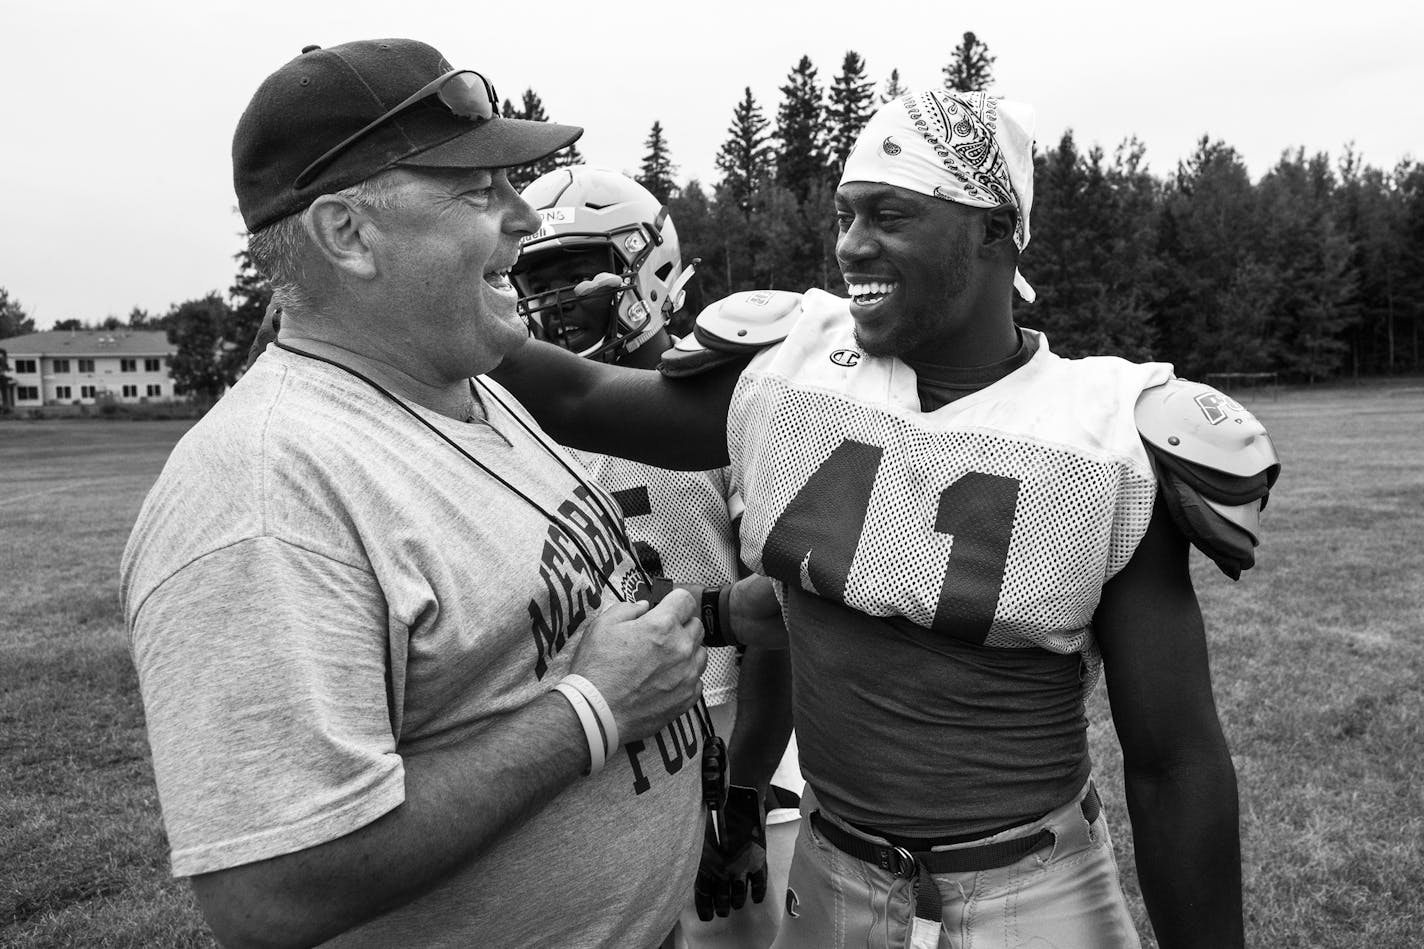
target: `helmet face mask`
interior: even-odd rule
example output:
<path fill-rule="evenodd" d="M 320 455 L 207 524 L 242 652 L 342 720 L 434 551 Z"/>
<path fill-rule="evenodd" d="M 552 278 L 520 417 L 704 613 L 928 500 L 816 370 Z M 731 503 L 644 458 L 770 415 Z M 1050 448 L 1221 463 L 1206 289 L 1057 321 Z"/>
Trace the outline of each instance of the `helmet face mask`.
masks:
<path fill-rule="evenodd" d="M 526 239 L 511 277 L 520 295 L 519 306 L 535 334 L 585 357 L 614 362 L 656 335 L 682 301 L 679 278 L 683 273 L 676 231 L 663 205 L 639 184 L 616 172 L 585 166 L 570 166 L 550 172 L 529 185 L 521 195 L 538 211 L 543 221 L 540 231 Z M 592 335 L 594 323 L 604 328 L 596 338 Z"/>
<path fill-rule="evenodd" d="M 608 353 L 619 338 L 616 302 L 623 285 L 588 287 L 595 277 L 607 275 L 616 267 L 610 247 L 591 245 L 584 247 L 550 248 L 541 253 L 529 253 L 521 257 L 517 271 L 511 275 L 520 295 L 518 306 L 534 337 L 560 346 L 578 355 L 591 358 Z"/>

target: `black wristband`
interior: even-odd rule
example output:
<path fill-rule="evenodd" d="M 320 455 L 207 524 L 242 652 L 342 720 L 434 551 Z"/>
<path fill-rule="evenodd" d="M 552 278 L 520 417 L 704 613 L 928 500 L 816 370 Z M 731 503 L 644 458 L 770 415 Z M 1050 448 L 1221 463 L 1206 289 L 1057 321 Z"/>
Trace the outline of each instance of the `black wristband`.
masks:
<path fill-rule="evenodd" d="M 717 587 L 709 587 L 704 589 L 701 599 L 700 615 L 704 631 L 703 644 L 708 647 L 738 647 L 742 644 L 736 639 L 731 630 L 730 584 Z"/>

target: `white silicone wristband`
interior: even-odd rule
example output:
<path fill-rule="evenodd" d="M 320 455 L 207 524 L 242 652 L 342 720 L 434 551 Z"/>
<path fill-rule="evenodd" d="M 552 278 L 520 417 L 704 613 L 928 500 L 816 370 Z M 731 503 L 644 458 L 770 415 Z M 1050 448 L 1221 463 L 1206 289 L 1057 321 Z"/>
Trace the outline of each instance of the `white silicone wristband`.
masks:
<path fill-rule="evenodd" d="M 605 753 L 602 732 L 596 715 L 588 701 L 580 691 L 573 686 L 561 681 L 553 688 L 563 695 L 573 708 L 581 722 L 589 749 L 590 765 L 586 775 L 595 774 L 602 769 L 605 762 Z"/>
<path fill-rule="evenodd" d="M 611 757 L 620 746 L 618 727 L 610 707 L 597 687 L 589 680 L 578 674 L 568 674 L 562 681 L 571 684 L 583 694 L 596 714 L 602 726 L 606 755 Z"/>

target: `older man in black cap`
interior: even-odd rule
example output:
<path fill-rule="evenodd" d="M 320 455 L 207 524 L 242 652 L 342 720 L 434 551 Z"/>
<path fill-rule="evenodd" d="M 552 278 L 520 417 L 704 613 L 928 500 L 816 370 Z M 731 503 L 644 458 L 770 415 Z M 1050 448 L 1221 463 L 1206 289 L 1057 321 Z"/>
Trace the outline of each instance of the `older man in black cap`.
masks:
<path fill-rule="evenodd" d="M 263 82 L 238 125 L 234 142 L 234 178 L 255 264 L 270 276 L 284 317 L 279 341 L 177 447 L 143 508 L 123 559 L 122 590 L 175 874 L 192 877 L 201 908 L 228 945 L 655 946 L 669 932 L 694 875 L 701 846 L 701 752 L 707 735 L 698 679 L 706 660 L 693 596 L 676 590 L 652 608 L 614 504 L 486 374 L 526 338 L 507 273 L 539 221 L 500 169 L 537 160 L 575 141 L 580 128 L 499 118 L 493 86 L 479 73 L 452 68 L 433 47 L 394 38 L 306 50 Z M 746 634 L 776 611 L 764 589 L 741 584 L 727 599 Z"/>

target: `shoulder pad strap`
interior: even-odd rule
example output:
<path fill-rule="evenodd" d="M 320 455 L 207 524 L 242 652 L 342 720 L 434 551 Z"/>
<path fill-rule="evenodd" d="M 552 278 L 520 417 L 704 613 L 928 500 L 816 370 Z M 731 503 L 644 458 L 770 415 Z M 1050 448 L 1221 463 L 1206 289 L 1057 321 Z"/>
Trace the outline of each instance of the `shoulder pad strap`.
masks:
<path fill-rule="evenodd" d="M 1139 432 L 1153 462 L 1168 509 L 1187 539 L 1209 556 L 1233 579 L 1254 564 L 1253 547 L 1259 543 L 1259 515 L 1280 472 L 1280 464 L 1269 435 L 1259 421 L 1239 403 L 1207 385 L 1175 379 L 1143 391 L 1136 404 L 1135 417 Z"/>
<path fill-rule="evenodd" d="M 663 354 L 658 370 L 669 377 L 678 378 L 699 374 L 717 366 L 752 354 L 782 341 L 801 314 L 802 298 L 800 293 L 777 290 L 758 290 L 734 293 L 705 307 L 695 321 L 693 333 L 678 342 Z"/>

